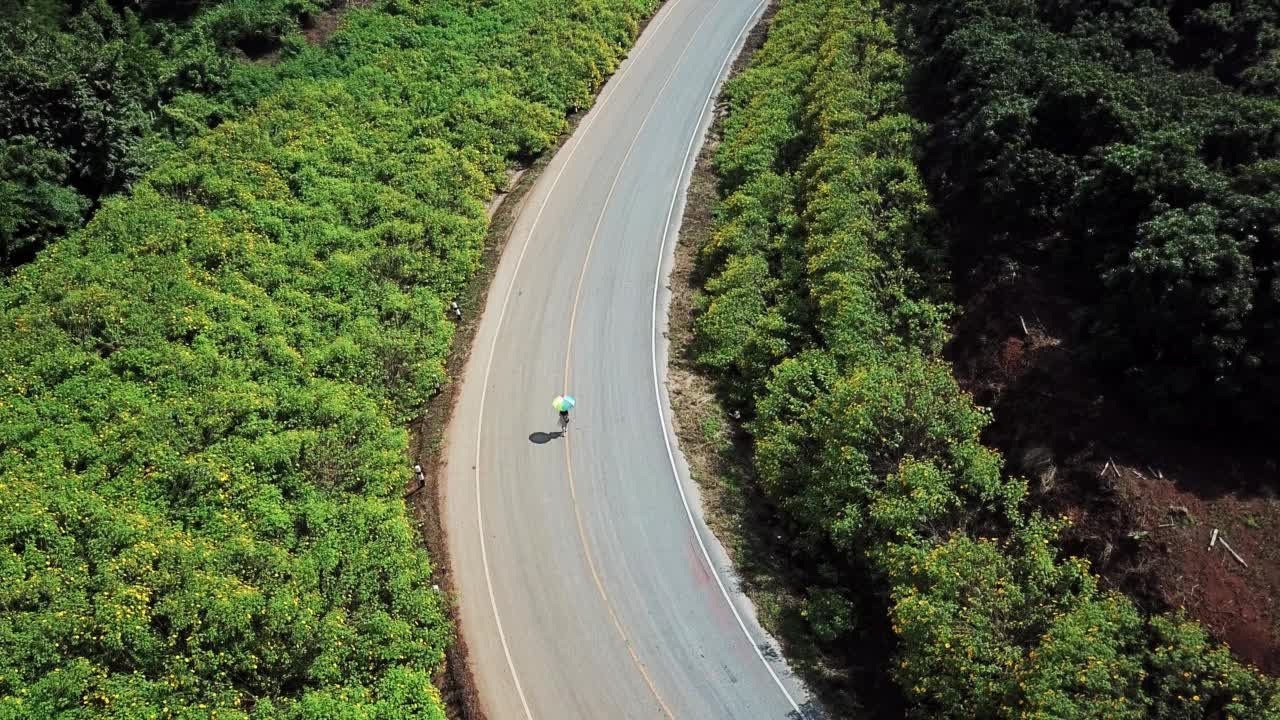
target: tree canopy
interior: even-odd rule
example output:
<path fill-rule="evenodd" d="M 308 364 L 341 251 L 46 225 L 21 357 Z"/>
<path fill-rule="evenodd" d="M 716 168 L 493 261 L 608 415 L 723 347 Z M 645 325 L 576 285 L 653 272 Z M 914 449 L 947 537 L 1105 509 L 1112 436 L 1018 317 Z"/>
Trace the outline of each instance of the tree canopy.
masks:
<path fill-rule="evenodd" d="M 897 642 L 891 669 L 914 717 L 936 719 L 1233 718 L 1280 717 L 1280 697 L 1275 682 L 1236 662 L 1197 625 L 1176 614 L 1144 617 L 1126 597 L 1101 587 L 1085 561 L 1061 556 L 1056 540 L 1064 522 L 1028 508 L 1026 481 L 1004 474 L 1000 455 L 980 443 L 989 415 L 960 390 L 941 354 L 951 316 L 944 259 L 950 250 L 919 164 L 920 148 L 939 131 L 908 113 L 907 84 L 917 67 L 901 52 L 894 18 L 875 0 L 787 0 L 748 69 L 726 87 L 729 109 L 716 159 L 723 196 L 714 233 L 699 253 L 706 285 L 697 307 L 695 354 L 720 382 L 726 400 L 744 410 L 760 488 L 778 509 L 809 575 L 809 618 L 817 642 L 861 648 L 863 627 L 849 619 L 858 609 L 883 612 Z M 954 144 L 954 172 L 991 173 L 956 183 L 955 194 L 1028 219 L 1053 210 L 1027 194 L 1071 171 L 1028 145 L 1018 122 L 1035 114 L 1020 97 L 1004 95 L 1000 105 L 976 107 L 971 120 L 986 129 Z M 1040 37 L 1019 52 L 989 35 L 967 47 L 983 68 L 967 73 L 963 61 L 938 59 L 936 71 L 995 87 L 1019 83 L 1028 70 L 1025 52 L 1054 53 L 1058 40 Z M 952 14 L 932 15 L 934 38 L 975 32 L 985 9 L 1031 7 L 1016 1 L 950 3 Z M 1065 85 L 1128 96 L 1095 68 L 1045 64 Z M 1131 122 L 1085 92 L 1075 121 L 1109 129 Z M 1150 233 L 1205 232 L 1211 207 L 1189 210 Z M 1004 174 L 983 153 L 1039 164 L 1025 175 Z M 1061 134 L 1044 140 L 1074 148 L 1075 136 Z M 956 91 L 957 103 L 974 97 Z"/>
<path fill-rule="evenodd" d="M 1280 95 L 1280 7 L 1262 0 L 1192 3 L 1162 0 L 1116 3 L 1093 0 L 950 0 L 909 4 L 920 57 L 915 90 L 924 119 L 932 123 L 927 168 L 942 209 L 956 226 L 953 249 L 962 266 L 972 267 L 995 256 L 1060 267 L 1084 313 L 1090 353 L 1098 365 L 1137 391 L 1155 415 L 1181 424 L 1239 431 L 1280 409 L 1280 295 L 1276 275 L 1280 237 Z"/>

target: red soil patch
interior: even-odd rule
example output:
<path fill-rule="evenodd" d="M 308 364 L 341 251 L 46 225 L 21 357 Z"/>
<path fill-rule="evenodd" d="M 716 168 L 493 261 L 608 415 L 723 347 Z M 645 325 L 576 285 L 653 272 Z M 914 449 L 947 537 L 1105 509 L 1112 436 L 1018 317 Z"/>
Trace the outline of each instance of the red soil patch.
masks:
<path fill-rule="evenodd" d="M 1025 368 L 1026 359 L 1025 354 L 1026 340 L 1011 337 L 1006 339 L 998 354 L 997 361 L 1001 374 L 1005 378 L 1016 378 Z"/>
<path fill-rule="evenodd" d="M 1089 558 L 1106 585 L 1124 591 L 1148 612 L 1182 607 L 1230 646 L 1233 654 L 1271 674 L 1280 673 L 1280 609 L 1275 600 L 1280 594 L 1280 477 L 1275 460 L 1255 451 L 1222 448 L 1200 437 L 1177 437 L 1149 423 L 1131 400 L 1096 379 L 1074 348 L 1082 330 L 1075 325 L 1076 309 L 1043 273 L 1022 270 L 1015 278 L 984 284 L 970 293 L 950 350 L 958 380 L 980 403 L 993 409 L 995 420 L 984 439 L 1005 453 L 1010 471 L 1030 478 L 1033 502 L 1049 513 L 1066 515 L 1073 523 L 1062 539 L 1067 552 Z M 1248 565 L 1239 563 L 1220 542 L 1208 548 L 1214 527 Z"/>
<path fill-rule="evenodd" d="M 303 34 L 309 43 L 315 45 L 323 45 L 338 28 L 342 15 L 349 9 L 359 7 L 366 7 L 372 4 L 373 0 L 341 0 L 332 8 L 318 15 L 304 18 L 302 24 Z"/>
<path fill-rule="evenodd" d="M 1235 654 L 1274 675 L 1280 668 L 1280 648 L 1277 642 L 1275 593 L 1280 587 L 1280 560 L 1273 541 L 1276 536 L 1276 501 L 1267 498 L 1226 495 L 1206 500 L 1194 491 L 1179 488 L 1179 477 L 1196 477 L 1196 469 L 1181 466 L 1161 479 L 1148 470 L 1122 469 L 1124 494 L 1132 507 L 1137 526 L 1150 529 L 1150 550 L 1159 554 L 1152 570 L 1160 579 L 1161 599 L 1170 606 L 1184 608 L 1230 645 Z M 1213 528 L 1248 565 L 1237 562 L 1220 540 L 1209 548 Z M 1169 508 L 1187 508 L 1186 516 Z"/>

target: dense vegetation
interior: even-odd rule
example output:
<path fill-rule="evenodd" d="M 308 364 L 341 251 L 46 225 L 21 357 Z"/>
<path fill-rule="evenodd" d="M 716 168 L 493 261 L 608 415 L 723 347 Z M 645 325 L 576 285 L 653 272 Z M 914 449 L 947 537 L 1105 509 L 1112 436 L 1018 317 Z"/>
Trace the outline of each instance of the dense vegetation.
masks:
<path fill-rule="evenodd" d="M 296 39 L 299 28 L 339 0 L 190 0 L 186 2 L 145 2 L 46 0 L 0 0 L 0 135 L 0 272 L 30 259 L 46 242 L 80 225 L 101 197 L 123 190 L 168 149 L 171 144 L 247 107 L 236 88 L 250 85 L 261 69 L 237 60 L 246 52 L 259 53 Z"/>
<path fill-rule="evenodd" d="M 369 9 L 351 10 L 327 47 L 302 47 L 260 76 L 261 103 L 159 160 L 128 195 L 109 198 L 84 229 L 56 242 L 0 285 L 0 642 L 0 718 L 440 718 L 440 697 L 430 683 L 451 632 L 401 495 L 410 462 L 403 423 L 440 384 L 452 330 L 442 309 L 477 269 L 486 227 L 484 206 L 512 158 L 543 152 L 563 129 L 568 108 L 589 105 L 593 90 L 619 62 L 652 0 L 457 0 L 389 0 Z"/>
<path fill-rule="evenodd" d="M 1273 417 L 1280 405 L 1280 99 L 1280 4 L 1267 0 L 1225 2 L 1060 0 L 949 0 L 911 3 L 920 68 L 915 89 L 924 119 L 933 125 L 928 167 L 939 202 L 958 232 L 950 241 L 963 268 L 1002 261 L 1009 265 L 1047 265 L 1061 269 L 1068 291 L 1081 307 L 1092 355 L 1104 370 L 1127 382 L 1159 416 L 1205 428 L 1221 427 L 1236 432 Z"/>
<path fill-rule="evenodd" d="M 1062 522 L 1027 510 L 1025 482 L 1003 475 L 1001 458 L 978 440 L 989 418 L 959 389 L 940 355 L 952 311 L 944 301 L 943 246 L 915 156 L 929 129 L 904 111 L 909 67 L 898 49 L 893 25 L 878 0 L 785 0 L 753 65 L 727 87 L 730 108 L 716 160 L 724 195 L 713 237 L 700 251 L 706 291 L 700 300 L 695 353 L 720 381 L 727 400 L 745 411 L 760 486 L 782 513 L 800 557 L 813 558 L 807 614 L 815 637 L 832 646 L 864 647 L 860 623 L 891 623 L 897 654 L 889 663 L 915 718 L 1151 718 L 1165 720 L 1280 717 L 1280 696 L 1273 681 L 1239 665 L 1198 626 L 1178 615 L 1143 617 L 1126 597 L 1102 589 L 1083 560 L 1060 557 L 1054 541 Z"/>

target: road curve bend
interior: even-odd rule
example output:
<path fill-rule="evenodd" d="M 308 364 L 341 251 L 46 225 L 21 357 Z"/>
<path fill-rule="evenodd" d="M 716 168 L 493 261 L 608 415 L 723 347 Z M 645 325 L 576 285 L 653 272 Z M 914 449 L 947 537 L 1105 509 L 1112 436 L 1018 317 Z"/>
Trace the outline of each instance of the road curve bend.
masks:
<path fill-rule="evenodd" d="M 444 519 L 462 628 L 483 708 L 490 720 L 809 718 L 806 695 L 736 589 L 728 559 L 702 521 L 696 492 L 675 446 L 665 386 L 666 282 L 685 189 L 719 84 L 764 5 L 763 0 L 667 0 L 571 137 L 548 165 L 525 200 L 492 283 L 445 440 Z M 566 390 L 579 400 L 570 432 L 560 437 L 550 400 Z"/>

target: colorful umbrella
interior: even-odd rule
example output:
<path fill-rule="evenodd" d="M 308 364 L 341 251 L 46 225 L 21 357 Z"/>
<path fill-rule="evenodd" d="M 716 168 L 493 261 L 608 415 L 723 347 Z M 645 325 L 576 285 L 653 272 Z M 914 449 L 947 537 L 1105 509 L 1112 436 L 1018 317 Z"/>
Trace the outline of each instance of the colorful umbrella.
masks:
<path fill-rule="evenodd" d="M 576 402 L 572 396 L 564 395 L 566 396 L 557 396 L 553 401 L 552 406 L 558 411 L 563 412 L 567 412 L 575 406 Z"/>

